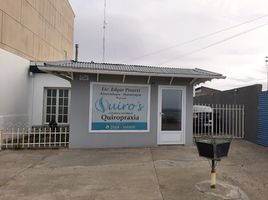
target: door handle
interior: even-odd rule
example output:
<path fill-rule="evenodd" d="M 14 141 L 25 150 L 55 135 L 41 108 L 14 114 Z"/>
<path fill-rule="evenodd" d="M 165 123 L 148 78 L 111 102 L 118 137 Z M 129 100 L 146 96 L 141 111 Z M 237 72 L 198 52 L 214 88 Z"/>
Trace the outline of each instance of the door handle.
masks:
<path fill-rule="evenodd" d="M 163 115 L 161 116 L 166 115 L 164 113 L 160 112 L 160 115 Z"/>

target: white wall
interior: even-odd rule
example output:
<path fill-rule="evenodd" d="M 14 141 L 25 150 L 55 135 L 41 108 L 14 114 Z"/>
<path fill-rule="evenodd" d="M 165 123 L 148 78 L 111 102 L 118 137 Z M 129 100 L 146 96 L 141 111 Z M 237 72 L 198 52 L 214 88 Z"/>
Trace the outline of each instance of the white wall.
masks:
<path fill-rule="evenodd" d="M 28 113 L 30 83 L 29 74 L 28 72 L 30 61 L 25 59 L 8 52 L 4 50 L 0 49 L 0 110 L 0 128 L 18 127 L 27 126 L 29 121 L 29 117 Z"/>
<path fill-rule="evenodd" d="M 71 86 L 70 82 L 64 79 L 58 77 L 54 75 L 48 74 L 36 73 L 38 74 L 33 74 L 34 82 L 33 80 L 32 86 L 33 90 L 32 97 L 32 106 L 31 110 L 32 116 L 31 121 L 31 125 L 42 125 L 43 123 L 43 118 L 44 92 L 44 88 L 49 87 L 53 87 L 57 88 L 64 87 L 71 87 Z"/>

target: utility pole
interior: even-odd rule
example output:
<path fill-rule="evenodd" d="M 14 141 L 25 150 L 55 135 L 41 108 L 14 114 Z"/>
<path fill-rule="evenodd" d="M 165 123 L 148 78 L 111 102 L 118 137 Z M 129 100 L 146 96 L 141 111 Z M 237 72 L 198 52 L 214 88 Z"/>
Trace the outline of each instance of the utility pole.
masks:
<path fill-rule="evenodd" d="M 268 91 L 268 56 L 265 57 L 265 62 L 267 70 L 267 83 L 266 88 L 267 86 L 266 91 Z"/>
<path fill-rule="evenodd" d="M 105 47 L 106 49 L 105 44 L 106 40 L 105 42 L 106 37 L 105 39 L 106 34 L 105 36 L 106 29 L 105 31 L 107 23 L 106 22 L 106 0 L 104 0 L 104 12 L 103 27 L 103 46 L 102 51 L 103 49 L 102 56 L 102 61 L 104 64 L 105 60 L 105 51 L 106 50 Z"/>

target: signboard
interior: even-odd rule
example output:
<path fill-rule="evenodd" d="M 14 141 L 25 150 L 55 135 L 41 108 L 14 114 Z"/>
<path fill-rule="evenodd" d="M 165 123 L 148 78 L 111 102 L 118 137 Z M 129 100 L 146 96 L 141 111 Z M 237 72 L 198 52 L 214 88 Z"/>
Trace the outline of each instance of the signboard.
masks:
<path fill-rule="evenodd" d="M 149 103 L 150 89 L 148 85 L 137 85 L 121 84 L 99 83 L 91 83 L 90 98 L 90 122 L 89 131 L 92 132 L 142 132 L 149 131 Z"/>

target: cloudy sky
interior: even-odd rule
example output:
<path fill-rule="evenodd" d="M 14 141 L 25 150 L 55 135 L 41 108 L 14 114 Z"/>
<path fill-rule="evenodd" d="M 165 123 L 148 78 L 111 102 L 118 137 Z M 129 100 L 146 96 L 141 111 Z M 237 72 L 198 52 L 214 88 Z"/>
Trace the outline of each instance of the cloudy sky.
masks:
<path fill-rule="evenodd" d="M 266 91 L 267 70 L 265 63 L 265 58 L 268 54 L 268 0 L 262 0 L 168 0 L 107 0 L 106 13 L 107 17 L 106 38 L 106 53 L 105 62 L 119 63 L 188 68 L 199 68 L 220 73 L 228 77 L 224 80 L 215 80 L 204 85 L 222 90 L 260 83 Z M 75 43 L 79 43 L 79 61 L 89 61 L 102 62 L 102 45 L 104 0 L 69 0 L 76 14 L 75 23 Z"/>

